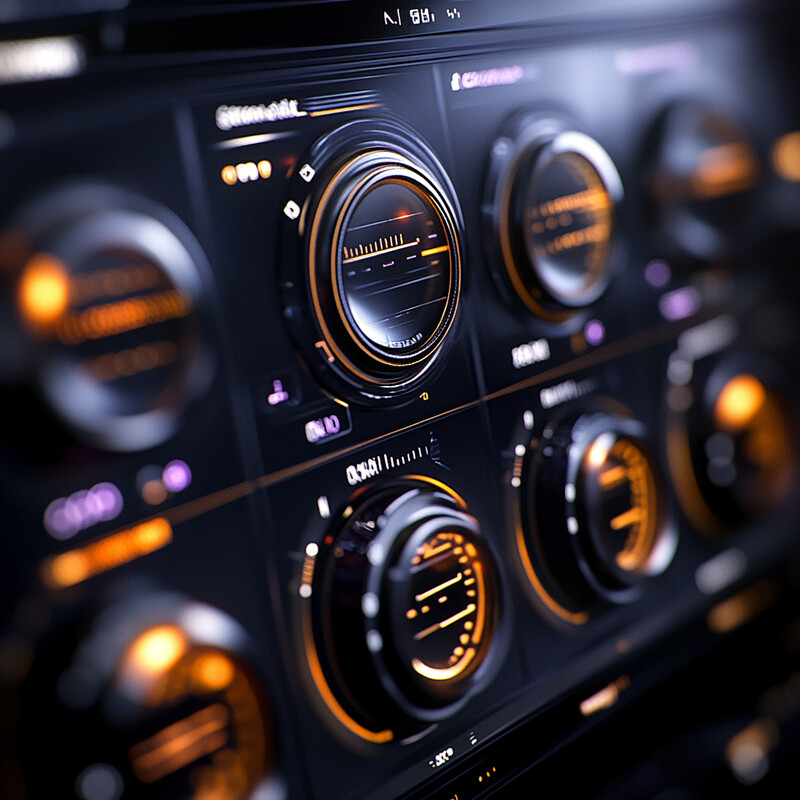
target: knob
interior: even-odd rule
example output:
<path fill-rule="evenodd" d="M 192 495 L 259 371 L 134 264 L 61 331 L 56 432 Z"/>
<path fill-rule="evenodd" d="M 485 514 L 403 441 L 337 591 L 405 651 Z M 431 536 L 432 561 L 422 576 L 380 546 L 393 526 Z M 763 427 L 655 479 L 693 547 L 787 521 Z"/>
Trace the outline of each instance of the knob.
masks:
<path fill-rule="evenodd" d="M 0 351 L 0 380 L 34 383 L 55 417 L 77 438 L 109 451 L 136 451 L 158 445 L 177 431 L 187 406 L 207 390 L 213 371 L 203 329 L 205 318 L 201 273 L 204 258 L 198 243 L 183 223 L 164 208 L 141 197 L 102 183 L 74 183 L 37 198 L 18 213 L 0 239 L 0 260 L 8 280 L 4 288 L 13 325 L 14 345 Z"/>
<path fill-rule="evenodd" d="M 601 407 L 570 412 L 548 424 L 539 441 L 532 442 L 524 467 L 519 500 L 520 523 L 518 541 L 522 562 L 533 587 L 551 610 L 573 622 L 583 622 L 600 602 L 629 602 L 639 596 L 644 579 L 664 571 L 670 562 L 676 548 L 676 536 L 668 518 L 664 482 L 647 442 L 644 425 L 619 410 Z"/>
<path fill-rule="evenodd" d="M 685 102 L 669 107 L 657 123 L 652 150 L 648 189 L 655 213 L 657 245 L 665 254 L 707 260 L 730 255 L 740 238 L 745 217 L 760 179 L 761 170 L 758 158 L 749 136 L 740 123 L 727 112 L 700 104 Z"/>
<path fill-rule="evenodd" d="M 619 258 L 616 233 L 618 207 L 623 195 L 622 184 L 613 161 L 597 141 L 560 119 L 537 115 L 527 115 L 514 122 L 494 144 L 489 174 L 487 205 L 493 245 L 497 249 L 496 257 L 517 296 L 527 308 L 538 316 L 554 322 L 569 320 L 577 311 L 598 299 L 608 286 Z"/>
<path fill-rule="evenodd" d="M 357 498 L 344 512 L 339 529 L 327 537 L 316 559 L 310 594 L 314 649 L 312 658 L 321 660 L 324 683 L 322 694 L 331 696 L 334 711 L 347 728 L 371 741 L 386 741 L 418 733 L 433 722 L 454 712 L 485 681 L 495 648 L 495 635 L 500 613 L 498 581 L 493 558 L 476 522 L 456 496 L 431 484 L 415 481 L 378 489 Z"/>
<path fill-rule="evenodd" d="M 31 672 L 22 695 L 20 739 L 30 798 L 63 797 L 83 800 L 137 798 L 246 800 L 271 782 L 273 747 L 270 714 L 263 692 L 247 660 L 248 643 L 244 631 L 225 613 L 175 594 L 149 591 L 114 603 L 94 619 L 86 631 L 71 630 L 51 651 L 43 652 Z"/>
<path fill-rule="evenodd" d="M 681 504 L 696 527 L 707 533 L 718 533 L 734 529 L 769 514 L 787 500 L 795 485 L 797 474 L 797 432 L 788 380 L 784 377 L 782 369 L 768 359 L 742 353 L 710 364 L 694 363 L 692 380 L 686 385 L 680 376 L 685 370 L 676 369 L 668 398 L 671 410 L 668 444 L 670 467 Z"/>

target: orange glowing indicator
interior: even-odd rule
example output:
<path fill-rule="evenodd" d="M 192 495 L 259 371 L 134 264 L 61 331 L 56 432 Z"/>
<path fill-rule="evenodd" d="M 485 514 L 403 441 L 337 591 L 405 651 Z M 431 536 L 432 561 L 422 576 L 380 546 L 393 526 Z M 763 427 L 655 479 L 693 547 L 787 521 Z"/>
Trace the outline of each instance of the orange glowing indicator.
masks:
<path fill-rule="evenodd" d="M 136 639 L 131 646 L 127 660 L 130 666 L 144 676 L 153 678 L 158 677 L 172 668 L 184 654 L 187 648 L 187 640 L 179 628 L 171 625 L 164 625 L 150 629 Z"/>
<path fill-rule="evenodd" d="M 64 588 L 76 585 L 92 577 L 128 563 L 164 547 L 172 541 L 172 527 L 164 518 L 157 518 L 120 532 L 101 540 L 64 553 L 46 561 L 42 571 L 45 582 L 54 588 Z"/>
<path fill-rule="evenodd" d="M 800 130 L 783 135 L 774 145 L 771 154 L 773 168 L 780 178 L 788 182 L 800 182 Z"/>
<path fill-rule="evenodd" d="M 764 406 L 766 399 L 766 391 L 763 384 L 758 379 L 751 375 L 739 375 L 729 381 L 720 393 L 715 406 L 715 422 L 718 427 L 724 430 L 737 431 L 747 427 L 754 419 Z"/>
<path fill-rule="evenodd" d="M 39 253 L 30 259 L 24 269 L 18 287 L 18 304 L 23 320 L 32 327 L 38 329 L 50 327 L 60 318 L 67 308 L 70 300 L 70 283 L 67 269 L 61 261 L 51 254 Z"/>

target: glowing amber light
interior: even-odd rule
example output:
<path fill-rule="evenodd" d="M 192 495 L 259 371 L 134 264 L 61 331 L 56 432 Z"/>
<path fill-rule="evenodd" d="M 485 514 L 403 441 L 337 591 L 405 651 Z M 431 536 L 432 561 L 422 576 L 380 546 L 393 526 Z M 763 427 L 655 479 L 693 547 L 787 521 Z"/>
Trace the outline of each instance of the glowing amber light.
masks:
<path fill-rule="evenodd" d="M 130 562 L 142 556 L 166 546 L 172 539 L 172 528 L 164 518 L 156 518 L 98 541 L 59 555 L 45 562 L 43 573 L 44 581 L 54 588 L 64 588 L 78 584 L 89 578 Z"/>
<path fill-rule="evenodd" d="M 69 302 L 70 287 L 68 273 L 62 262 L 53 255 L 42 253 L 33 256 L 24 269 L 18 287 L 18 303 L 23 319 L 34 327 L 46 327 L 52 325 L 65 311 Z"/>
<path fill-rule="evenodd" d="M 210 653 L 200 657 L 193 668 L 193 676 L 198 686 L 202 690 L 211 692 L 224 690 L 233 682 L 235 675 L 234 666 L 230 659 L 219 653 Z"/>
<path fill-rule="evenodd" d="M 779 177 L 788 182 L 800 182 L 800 130 L 785 135 L 778 139 L 773 148 L 771 154 L 772 165 Z"/>
<path fill-rule="evenodd" d="M 764 405 L 766 398 L 766 392 L 762 383 L 751 375 L 741 375 L 734 378 L 725 385 L 718 398 L 715 407 L 715 422 L 718 427 L 727 430 L 740 430 L 750 424 Z"/>
<path fill-rule="evenodd" d="M 136 639 L 131 646 L 128 656 L 129 664 L 139 672 L 149 676 L 159 676 L 167 671 L 183 656 L 187 648 L 187 642 L 185 636 L 177 627 L 170 625 L 164 625 L 150 629 Z"/>

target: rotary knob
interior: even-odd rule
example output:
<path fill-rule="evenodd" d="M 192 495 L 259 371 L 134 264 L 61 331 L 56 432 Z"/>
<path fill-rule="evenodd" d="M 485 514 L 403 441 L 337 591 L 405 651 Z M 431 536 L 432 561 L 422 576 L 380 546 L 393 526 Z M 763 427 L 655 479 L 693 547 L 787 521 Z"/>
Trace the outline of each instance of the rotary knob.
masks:
<path fill-rule="evenodd" d="M 664 481 L 646 441 L 646 430 L 640 422 L 616 410 L 597 407 L 568 414 L 547 425 L 539 442 L 534 442 L 528 454 L 519 502 L 521 521 L 518 540 L 521 557 L 531 583 L 548 606 L 563 618 L 580 623 L 599 601 L 629 602 L 639 595 L 643 580 L 663 571 L 671 561 L 677 541 L 667 513 Z"/>
<path fill-rule="evenodd" d="M 146 592 L 117 602 L 96 617 L 76 643 L 73 633 L 36 661 L 22 696 L 20 742 L 28 792 L 31 798 L 59 797 L 83 800 L 133 798 L 248 800 L 273 786 L 273 744 L 270 714 L 263 691 L 249 664 L 247 635 L 230 617 L 214 608 L 169 592 Z M 42 770 L 42 753 L 46 753 L 47 768 Z"/>
<path fill-rule="evenodd" d="M 495 635 L 500 613 L 498 581 L 494 561 L 477 523 L 452 493 L 417 481 L 381 489 L 359 499 L 346 510 L 340 528 L 323 542 L 315 563 L 310 606 L 314 646 L 311 657 L 321 668 L 318 684 L 330 708 L 346 727 L 368 741 L 388 741 L 418 733 L 431 723 L 450 714 L 485 682 L 495 649 Z"/>

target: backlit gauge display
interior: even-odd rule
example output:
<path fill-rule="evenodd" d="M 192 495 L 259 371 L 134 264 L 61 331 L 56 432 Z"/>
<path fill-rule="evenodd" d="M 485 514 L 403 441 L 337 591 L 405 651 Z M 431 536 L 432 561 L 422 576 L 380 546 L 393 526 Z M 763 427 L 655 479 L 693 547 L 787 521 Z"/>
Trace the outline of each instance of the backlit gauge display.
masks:
<path fill-rule="evenodd" d="M 614 267 L 617 208 L 622 196 L 621 182 L 612 161 L 598 143 L 584 134 L 572 130 L 540 135 L 521 134 L 502 166 L 496 223 L 505 267 L 514 289 L 525 304 L 535 313 L 555 321 L 568 317 L 573 309 L 585 306 L 596 300 L 608 285 Z"/>
<path fill-rule="evenodd" d="M 327 183 L 314 213 L 309 240 L 310 293 L 321 336 L 316 348 L 330 368 L 373 393 L 402 391 L 428 368 L 437 357 L 455 319 L 460 293 L 460 244 L 452 206 L 443 189 L 428 170 L 394 151 L 374 150 L 350 158 Z"/>
<path fill-rule="evenodd" d="M 463 676 L 471 671 L 473 662 L 482 655 L 486 624 L 487 586 L 484 573 L 485 565 L 475 543 L 462 532 L 444 530 L 430 535 L 418 543 L 413 542 L 402 553 L 399 568 L 408 573 L 408 580 L 404 585 L 405 597 L 399 596 L 395 599 L 406 608 L 405 612 L 392 616 L 396 620 L 397 646 L 414 671 L 423 678 L 436 681 L 448 681 Z"/>
<path fill-rule="evenodd" d="M 453 298 L 455 253 L 451 234 L 431 197 L 417 184 L 408 180 L 382 177 L 352 200 L 338 243 L 340 263 L 337 284 L 338 295 L 354 338 L 371 352 L 390 360 L 415 359 L 441 335 L 443 326 L 450 316 Z"/>
<path fill-rule="evenodd" d="M 525 489 L 520 499 L 521 517 L 518 541 L 525 568 L 533 586 L 550 609 L 573 623 L 581 623 L 600 597 L 617 602 L 628 602 L 643 579 L 661 572 L 669 565 L 676 547 L 675 533 L 668 519 L 664 483 L 644 438 L 644 427 L 635 420 L 603 410 L 589 410 L 554 423 L 546 429 L 540 443 L 530 454 Z"/>
<path fill-rule="evenodd" d="M 584 500 L 584 515 L 592 542 L 601 562 L 613 571 L 628 575 L 646 574 L 660 531 L 661 523 L 659 507 L 663 500 L 658 491 L 649 456 L 638 439 L 613 432 L 601 433 L 590 445 L 584 455 L 579 472 L 579 482 Z"/>
<path fill-rule="evenodd" d="M 340 533 L 327 539 L 315 563 L 306 565 L 305 573 L 314 572 L 314 581 L 305 594 L 314 598 L 311 610 L 313 647 L 309 652 L 313 663 L 321 664 L 314 678 L 331 711 L 349 730 L 370 741 L 381 742 L 416 734 L 432 721 L 450 714 L 481 682 L 494 649 L 500 602 L 495 563 L 473 517 L 469 516 L 456 498 L 431 487 L 409 484 L 379 491 L 350 509 Z"/>
<path fill-rule="evenodd" d="M 107 191 L 85 186 L 64 195 L 58 212 L 51 201 L 30 209 L 19 225 L 19 233 L 27 242 L 28 252 L 20 268 L 15 297 L 21 326 L 38 347 L 37 372 L 42 391 L 53 410 L 79 437 L 107 450 L 140 450 L 158 444 L 174 432 L 185 406 L 206 387 L 211 372 L 201 339 L 198 306 L 200 291 L 196 261 L 201 255 L 186 231 L 180 235 L 153 213 L 121 205 L 123 195 L 107 195 Z"/>
<path fill-rule="evenodd" d="M 796 476 L 796 425 L 787 396 L 783 392 L 776 368 L 748 356 L 716 367 L 706 378 L 702 396 L 673 417 L 669 441 L 670 461 L 676 486 L 686 511 L 696 525 L 706 532 L 719 532 L 747 522 L 776 508 L 788 498 Z M 671 397 L 673 404 L 678 395 L 674 390 Z M 701 374 L 697 383 L 704 382 Z"/>
<path fill-rule="evenodd" d="M 27 726 L 33 753 L 40 747 L 47 753 L 47 770 L 32 764 L 29 782 L 34 797 L 127 798 L 160 798 L 176 800 L 249 800 L 267 789 L 273 770 L 273 741 L 268 709 L 260 686 L 238 650 L 244 634 L 232 620 L 215 609 L 167 595 L 146 596 L 149 606 L 138 600 L 114 609 L 115 614 L 97 618 L 97 626 L 71 654 L 59 654 L 52 661 L 61 664 L 57 677 L 33 673 L 40 682 L 31 689 L 31 714 L 43 703 L 46 707 Z"/>

